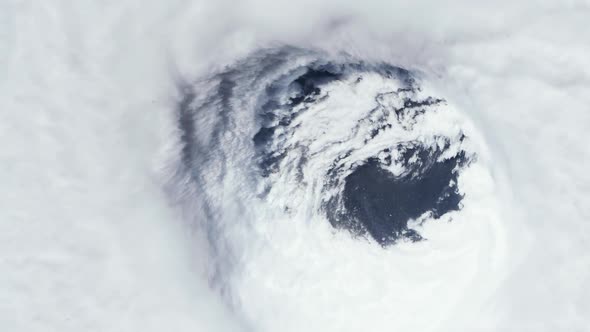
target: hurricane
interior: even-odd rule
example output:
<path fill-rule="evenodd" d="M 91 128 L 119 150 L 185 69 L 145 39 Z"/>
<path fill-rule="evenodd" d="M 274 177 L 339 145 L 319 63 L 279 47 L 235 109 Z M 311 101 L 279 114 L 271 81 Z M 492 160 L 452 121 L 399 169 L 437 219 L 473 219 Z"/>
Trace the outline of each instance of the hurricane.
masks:
<path fill-rule="evenodd" d="M 590 135 L 589 4 L 584 1 L 498 1 L 491 4 L 468 1 L 261 1 L 49 1 L 0 1 L 0 331 L 62 331 L 349 332 L 367 331 L 466 332 L 590 331 L 590 176 Z"/>

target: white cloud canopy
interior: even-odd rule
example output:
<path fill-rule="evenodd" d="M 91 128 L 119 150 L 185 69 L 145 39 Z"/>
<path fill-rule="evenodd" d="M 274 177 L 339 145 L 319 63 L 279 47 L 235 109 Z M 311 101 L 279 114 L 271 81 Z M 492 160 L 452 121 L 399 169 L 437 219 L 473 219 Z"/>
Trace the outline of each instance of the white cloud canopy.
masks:
<path fill-rule="evenodd" d="M 590 56 L 589 2 L 585 1 L 501 1 L 490 4 L 468 1 L 363 2 L 309 1 L 174 1 L 149 2 L 46 1 L 39 3 L 0 1 L 0 253 L 0 329 L 7 331 L 348 331 L 371 330 L 437 331 L 587 331 L 590 325 L 590 174 L 590 134 Z M 439 209 L 402 210 L 395 206 L 377 211 L 372 202 L 399 191 L 374 189 L 390 182 Z M 445 183 L 425 182 L 438 190 L 434 197 L 398 181 L 427 178 L 432 169 Z M 381 238 L 379 221 L 391 214 L 405 218 L 385 231 L 396 234 L 395 241 Z M 360 174 L 376 181 L 368 188 Z"/>

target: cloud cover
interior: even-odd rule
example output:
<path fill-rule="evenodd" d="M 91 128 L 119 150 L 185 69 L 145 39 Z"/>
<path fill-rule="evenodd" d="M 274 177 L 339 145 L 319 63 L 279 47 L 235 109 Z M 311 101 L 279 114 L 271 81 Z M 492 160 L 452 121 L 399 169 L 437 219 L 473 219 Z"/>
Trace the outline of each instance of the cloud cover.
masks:
<path fill-rule="evenodd" d="M 211 257 L 200 233 L 162 193 L 161 183 L 169 151 L 173 151 L 175 84 L 211 74 L 260 47 L 284 44 L 318 48 L 334 54 L 344 51 L 362 59 L 381 60 L 423 72 L 437 89 L 468 115 L 487 142 L 495 190 L 501 195 L 503 222 L 494 232 L 502 234 L 503 241 L 492 241 L 506 253 L 496 278 L 475 279 L 473 288 L 487 291 L 464 297 L 432 330 L 533 331 L 587 331 L 590 314 L 588 234 L 590 179 L 585 169 L 590 162 L 588 144 L 590 68 L 590 30 L 585 22 L 590 12 L 588 1 L 499 1 L 492 5 L 465 1 L 418 1 L 411 4 L 365 1 L 361 3 L 252 1 L 211 3 L 195 1 L 139 2 L 47 1 L 42 4 L 20 1 L 0 2 L 0 138 L 1 181 L 0 207 L 1 291 L 0 327 L 9 331 L 85 330 L 118 331 L 138 330 L 235 331 L 244 326 L 206 282 Z M 297 322 L 297 317 L 276 317 L 261 299 L 258 307 L 244 308 L 271 329 L 274 322 Z M 475 260 L 472 264 L 487 266 L 489 262 Z M 312 325 L 309 330 L 322 330 L 324 326 Z M 394 317 L 397 321 L 416 317 Z"/>

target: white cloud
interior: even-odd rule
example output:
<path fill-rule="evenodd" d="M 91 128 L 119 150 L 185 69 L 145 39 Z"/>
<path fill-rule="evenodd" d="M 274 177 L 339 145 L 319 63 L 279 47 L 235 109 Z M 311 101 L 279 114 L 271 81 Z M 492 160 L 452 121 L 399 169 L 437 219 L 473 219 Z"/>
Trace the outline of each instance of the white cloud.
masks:
<path fill-rule="evenodd" d="M 393 325 L 416 328 L 419 321 L 437 318 L 432 330 L 535 331 L 583 331 L 590 326 L 590 257 L 588 253 L 590 177 L 586 169 L 590 162 L 589 137 L 590 29 L 586 23 L 590 5 L 587 1 L 504 1 L 483 4 L 470 1 L 360 2 L 275 1 L 211 2 L 165 1 L 160 3 L 69 1 L 34 3 L 5 1 L 0 4 L 0 295 L 0 329 L 8 331 L 89 330 L 112 331 L 146 330 L 235 331 L 246 319 L 252 329 L 274 330 L 280 322 L 295 330 L 361 329 L 385 318 L 376 314 L 386 308 L 404 309 L 403 302 L 389 303 L 393 289 L 405 289 L 399 280 L 429 283 L 418 297 L 427 298 L 438 280 L 457 278 L 448 290 L 465 290 L 464 294 L 451 294 L 453 305 L 441 298 L 428 300 L 428 307 L 440 302 L 441 312 L 418 311 L 399 318 L 392 314 Z M 160 189 L 161 149 L 170 146 L 173 135 L 174 71 L 188 82 L 221 68 L 255 49 L 284 43 L 321 49 L 335 54 L 343 50 L 359 58 L 387 61 L 421 71 L 431 84 L 470 120 L 487 149 L 482 163 L 490 177 L 465 174 L 476 184 L 491 185 L 494 204 L 467 212 L 474 219 L 496 213 L 501 217 L 483 226 L 457 223 L 450 227 L 434 225 L 424 231 L 430 234 L 470 232 L 483 243 L 474 244 L 464 267 L 449 253 L 450 268 L 435 268 L 446 258 L 415 246 L 388 253 L 338 235 L 327 241 L 328 225 L 295 227 L 257 225 L 255 231 L 274 239 L 258 244 L 267 251 L 244 250 L 242 274 L 229 281 L 237 299 L 249 305 L 232 313 L 218 294 L 209 288 L 206 276 L 212 263 L 197 226 L 185 224 Z M 306 251 L 306 242 L 296 238 L 312 230 L 319 250 L 335 260 L 329 261 Z M 373 282 L 355 290 L 333 282 L 334 278 L 362 282 L 359 272 L 372 273 Z M 359 317 L 348 316 L 351 302 L 359 298 L 375 300 L 359 308 Z M 409 270 L 432 272 L 410 274 L 388 265 L 388 260 L 398 260 Z M 429 270 L 411 259 L 430 255 L 436 256 Z M 292 264 L 278 261 L 293 256 Z M 293 246 L 283 248 L 277 238 Z"/>

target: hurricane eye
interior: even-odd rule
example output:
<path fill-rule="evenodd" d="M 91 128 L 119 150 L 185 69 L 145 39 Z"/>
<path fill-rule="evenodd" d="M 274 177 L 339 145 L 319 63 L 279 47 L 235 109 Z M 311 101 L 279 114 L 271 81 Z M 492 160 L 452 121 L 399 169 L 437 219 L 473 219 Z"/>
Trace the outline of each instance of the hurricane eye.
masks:
<path fill-rule="evenodd" d="M 464 150 L 461 143 L 469 138 L 460 130 L 442 133 L 435 130 L 425 131 L 431 118 L 444 120 L 447 111 L 444 98 L 424 92 L 417 78 L 407 70 L 385 64 L 369 64 L 351 59 L 335 61 L 313 61 L 284 69 L 281 75 L 273 75 L 272 68 L 262 67 L 261 74 L 273 77 L 260 92 L 252 109 L 256 129 L 251 139 L 254 147 L 254 163 L 265 186 L 262 200 L 277 201 L 266 195 L 289 195 L 281 189 L 288 189 L 292 194 L 306 192 L 313 186 L 317 195 L 309 198 L 318 203 L 310 214 L 323 216 L 336 229 L 346 229 L 355 235 L 366 235 L 382 245 L 392 244 L 401 239 L 419 241 L 424 239 L 420 233 L 408 225 L 409 221 L 437 219 L 449 212 L 460 210 L 463 196 L 458 187 L 458 176 L 476 154 Z M 275 63 L 263 58 L 260 63 Z M 294 211 L 294 207 L 286 206 L 285 210 Z"/>
<path fill-rule="evenodd" d="M 331 55 L 314 50 L 286 47 L 260 50 L 218 72 L 187 85 L 178 107 L 179 167 L 175 174 L 179 197 L 184 197 L 189 215 L 196 220 L 210 248 L 212 266 L 209 275 L 211 284 L 219 289 L 229 304 L 256 324 L 256 313 L 249 310 L 263 293 L 274 310 L 282 305 L 285 291 L 295 298 L 304 297 L 309 303 L 317 300 L 316 283 L 333 274 L 348 286 L 366 277 L 372 278 L 371 286 L 396 275 L 394 283 L 388 283 L 386 292 L 376 288 L 359 295 L 368 303 L 379 303 L 383 295 L 392 303 L 402 303 L 398 311 L 411 315 L 429 303 L 430 299 L 413 296 L 425 287 L 436 284 L 441 275 L 430 271 L 453 271 L 479 256 L 464 256 L 463 246 L 477 247 L 473 229 L 482 234 L 496 216 L 493 212 L 484 218 L 478 217 L 477 206 L 494 204 L 493 190 L 484 182 L 489 176 L 485 163 L 485 145 L 466 112 L 454 106 L 425 75 L 385 62 L 372 62 L 347 55 Z M 348 294 L 324 281 L 320 290 L 330 295 L 324 298 L 334 306 L 346 303 Z M 285 313 L 316 315 L 305 308 L 280 308 Z M 459 276 L 451 273 L 444 280 L 454 280 Z"/>

